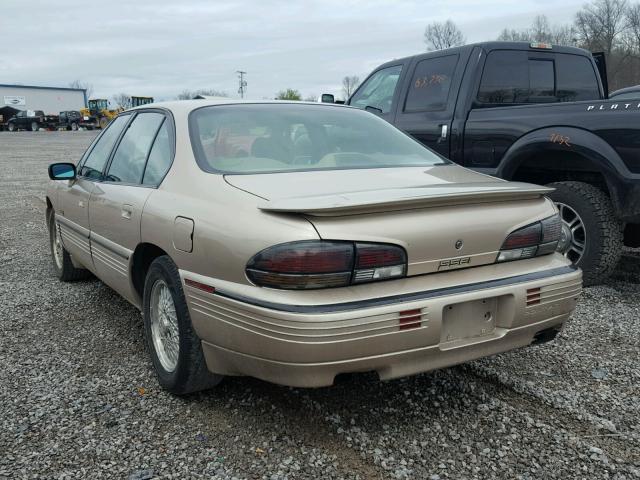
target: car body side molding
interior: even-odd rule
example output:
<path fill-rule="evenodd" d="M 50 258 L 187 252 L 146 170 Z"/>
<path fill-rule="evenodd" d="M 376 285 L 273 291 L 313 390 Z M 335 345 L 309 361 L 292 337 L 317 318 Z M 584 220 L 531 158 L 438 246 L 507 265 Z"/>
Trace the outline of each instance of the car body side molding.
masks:
<path fill-rule="evenodd" d="M 371 299 L 360 301 L 321 305 L 291 305 L 264 301 L 219 289 L 216 289 L 215 294 L 230 299 L 256 306 L 279 311 L 294 313 L 303 313 L 316 314 L 331 313 L 368 308 L 428 299 L 450 295 L 465 293 L 486 289 L 499 287 L 543 279 L 575 272 L 578 268 L 571 265 L 562 267 L 492 280 L 411 293 Z"/>

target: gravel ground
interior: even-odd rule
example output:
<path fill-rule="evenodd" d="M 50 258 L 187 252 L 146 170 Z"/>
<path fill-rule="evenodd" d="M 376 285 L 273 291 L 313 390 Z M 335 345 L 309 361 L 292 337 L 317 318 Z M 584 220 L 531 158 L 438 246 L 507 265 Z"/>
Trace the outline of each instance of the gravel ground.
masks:
<path fill-rule="evenodd" d="M 457 479 L 640 478 L 640 252 L 628 251 L 614 277 L 603 286 L 586 289 L 571 323 L 555 342 L 496 356 L 459 367 L 385 383 L 367 375 L 343 376 L 333 388 L 306 390 L 285 388 L 246 378 L 229 379 L 213 391 L 180 399 L 160 390 L 144 349 L 141 314 L 96 279 L 64 285 L 52 276 L 42 200 L 48 162 L 76 160 L 94 136 L 93 132 L 0 133 L 0 295 L 3 313 L 0 322 L 0 478 L 99 478 L 340 479 Z"/>

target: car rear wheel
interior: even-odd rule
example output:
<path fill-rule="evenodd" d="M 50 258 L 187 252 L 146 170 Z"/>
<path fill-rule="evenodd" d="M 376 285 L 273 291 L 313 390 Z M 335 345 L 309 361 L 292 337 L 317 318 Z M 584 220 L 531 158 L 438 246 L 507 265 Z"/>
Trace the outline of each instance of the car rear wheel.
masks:
<path fill-rule="evenodd" d="M 31 125 L 31 131 L 35 131 L 34 132 L 39 130 L 39 124 L 36 122 L 32 122 Z"/>
<path fill-rule="evenodd" d="M 84 279 L 91 277 L 91 273 L 87 270 L 82 268 L 76 268 L 74 265 L 70 255 L 64 247 L 60 232 L 60 227 L 56 223 L 53 211 L 50 216 L 49 231 L 51 251 L 54 271 L 59 280 L 66 282 Z"/>
<path fill-rule="evenodd" d="M 583 182 L 566 181 L 553 183 L 547 185 L 556 189 L 549 197 L 557 204 L 562 221 L 562 234 L 558 249 L 562 253 L 576 265 L 583 270 L 583 280 L 585 285 L 594 285 L 602 282 L 613 272 L 621 256 L 623 240 L 623 225 L 616 217 L 610 198 L 601 190 L 594 186 Z"/>
<path fill-rule="evenodd" d="M 147 347 L 160 384 L 165 389 L 175 394 L 182 395 L 210 388 L 220 383 L 224 376 L 211 373 L 207 368 L 200 339 L 193 329 L 177 267 L 168 256 L 161 256 L 152 262 L 147 273 L 144 288 L 143 305 L 144 328 Z"/>

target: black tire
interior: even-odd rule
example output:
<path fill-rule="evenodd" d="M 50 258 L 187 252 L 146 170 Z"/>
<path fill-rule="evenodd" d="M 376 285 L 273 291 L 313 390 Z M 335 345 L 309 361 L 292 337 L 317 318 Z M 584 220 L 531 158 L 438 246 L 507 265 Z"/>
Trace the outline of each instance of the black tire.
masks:
<path fill-rule="evenodd" d="M 155 259 L 150 266 L 145 279 L 143 299 L 143 309 L 145 340 L 159 382 L 163 388 L 177 395 L 182 395 L 211 388 L 222 382 L 223 376 L 212 373 L 207 368 L 200 339 L 193 329 L 177 267 L 168 256 L 162 256 Z M 157 281 L 164 281 L 170 291 L 178 321 L 178 327 L 179 345 L 177 363 L 171 372 L 164 368 L 156 350 L 152 336 L 151 301 L 153 287 Z"/>
<path fill-rule="evenodd" d="M 39 131 L 40 126 L 39 125 L 36 121 L 32 122 L 30 128 L 31 126 L 31 131 L 35 131 L 33 132 Z"/>
<path fill-rule="evenodd" d="M 71 130 L 73 131 L 77 131 L 78 129 L 78 124 L 76 122 L 72 122 L 71 125 Z"/>
<path fill-rule="evenodd" d="M 554 182 L 547 186 L 557 189 L 549 195 L 554 202 L 568 205 L 581 217 L 586 235 L 584 251 L 581 257 L 575 264 L 583 270 L 583 281 L 586 286 L 602 283 L 614 270 L 621 256 L 623 241 L 623 224 L 616 217 L 611 200 L 603 191 L 596 187 L 586 183 L 573 181 Z"/>
<path fill-rule="evenodd" d="M 16 129 L 14 123 L 9 123 L 7 127 L 7 128 L 9 132 L 13 132 L 17 130 Z"/>
<path fill-rule="evenodd" d="M 56 232 L 59 232 L 59 226 L 56 225 L 53 210 L 49 217 L 49 240 L 52 259 L 52 263 L 54 271 L 59 280 L 66 282 L 81 280 L 89 278 L 93 275 L 89 270 L 81 268 L 77 268 L 74 266 L 70 255 L 61 243 L 60 245 L 59 260 L 57 260 L 57 256 L 55 250 L 56 246 Z"/>

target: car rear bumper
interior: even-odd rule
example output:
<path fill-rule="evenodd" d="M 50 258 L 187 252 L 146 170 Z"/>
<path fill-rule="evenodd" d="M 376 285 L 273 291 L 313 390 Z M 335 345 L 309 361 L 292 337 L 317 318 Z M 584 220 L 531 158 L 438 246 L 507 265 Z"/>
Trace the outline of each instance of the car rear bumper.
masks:
<path fill-rule="evenodd" d="M 209 370 L 226 375 L 248 375 L 284 385 L 310 387 L 331 385 L 338 373 L 377 371 L 381 379 L 389 379 L 449 366 L 528 345 L 539 339 L 552 338 L 570 316 L 581 290 L 581 272 L 567 265 L 520 275 L 370 298 L 354 302 L 328 303 L 317 305 L 269 302 L 221 289 L 212 294 L 185 283 L 184 289 L 194 326 L 201 340 Z M 213 280 L 182 271 L 182 278 L 211 285 Z M 476 270 L 469 277 L 479 276 Z"/>

